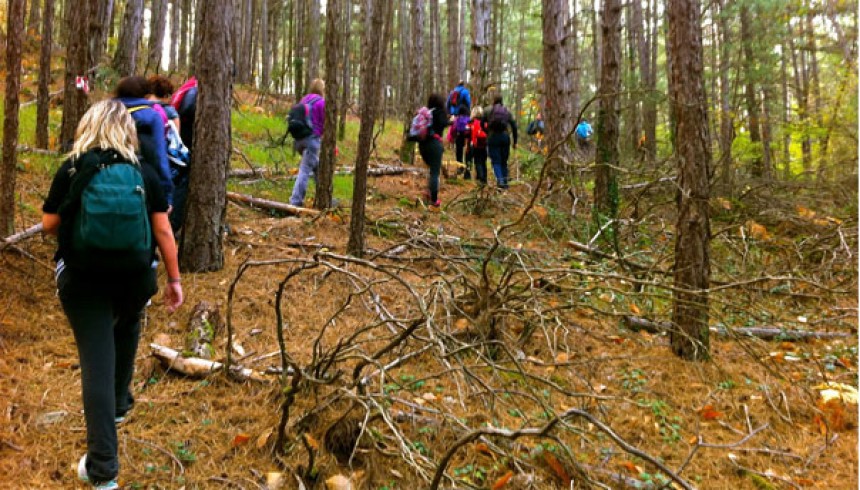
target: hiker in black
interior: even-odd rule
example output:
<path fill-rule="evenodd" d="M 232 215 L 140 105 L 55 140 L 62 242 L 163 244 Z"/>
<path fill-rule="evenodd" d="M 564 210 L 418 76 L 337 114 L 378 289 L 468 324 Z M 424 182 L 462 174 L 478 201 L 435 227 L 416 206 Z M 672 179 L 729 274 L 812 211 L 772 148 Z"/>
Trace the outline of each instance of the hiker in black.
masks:
<path fill-rule="evenodd" d="M 180 138 L 190 152 L 193 152 L 194 123 L 196 116 L 196 107 L 198 95 L 197 78 L 191 77 L 173 96 L 171 103 L 176 110 L 180 123 L 179 128 Z M 190 179 L 190 168 L 193 163 L 193 153 L 191 153 L 189 164 L 184 169 L 180 169 L 174 179 L 175 190 L 173 203 L 174 209 L 170 216 L 171 225 L 175 233 L 179 232 L 184 224 L 186 213 L 186 204 Z"/>
<path fill-rule="evenodd" d="M 469 110 L 465 105 L 461 105 L 457 116 L 450 131 L 454 131 L 455 157 L 457 162 L 464 163 L 464 152 L 469 136 L 469 123 L 470 119 L 469 114 Z"/>
<path fill-rule="evenodd" d="M 167 271 L 165 303 L 169 311 L 176 310 L 183 301 L 175 243 L 167 216 L 168 204 L 154 168 L 140 164 L 135 152 L 137 140 L 134 122 L 120 101 L 106 100 L 94 104 L 83 116 L 77 128 L 75 142 L 69 157 L 56 173 L 43 206 L 42 222 L 45 233 L 57 235 L 59 247 L 55 255 L 58 295 L 73 332 L 80 360 L 83 403 L 87 432 L 87 452 L 79 461 L 78 476 L 100 488 L 118 488 L 116 481 L 118 469 L 116 421 L 124 416 L 134 402 L 129 390 L 139 337 L 141 311 L 157 289 L 156 272 L 151 266 L 156 243 Z M 95 181 L 94 173 L 115 165 L 128 165 L 133 174 L 139 170 L 144 185 L 141 191 L 145 200 L 137 200 L 152 227 L 138 232 L 153 245 L 142 261 L 115 261 L 111 264 L 100 260 L 100 256 L 120 256 L 124 249 L 111 249 L 109 254 L 80 247 L 77 223 L 84 206 L 80 194 L 73 194 L 73 188 L 89 187 L 77 180 L 88 174 Z"/>
<path fill-rule="evenodd" d="M 508 162 L 511 145 L 511 138 L 508 133 L 509 128 L 513 136 L 513 148 L 516 149 L 518 139 L 517 126 L 514 118 L 503 104 L 502 97 L 497 95 L 494 99 L 492 107 L 485 110 L 484 114 L 488 135 L 488 154 L 491 161 L 498 189 L 507 189 L 509 182 Z"/>
<path fill-rule="evenodd" d="M 419 151 L 422 158 L 429 167 L 428 186 L 426 193 L 427 202 L 430 206 L 438 208 L 441 203 L 438 196 L 439 188 L 439 177 L 441 170 L 443 151 L 443 147 L 441 135 L 449 124 L 449 120 L 444 107 L 445 101 L 440 94 L 431 94 L 428 99 L 426 107 L 432 111 L 432 124 L 428 136 L 418 143 Z"/>

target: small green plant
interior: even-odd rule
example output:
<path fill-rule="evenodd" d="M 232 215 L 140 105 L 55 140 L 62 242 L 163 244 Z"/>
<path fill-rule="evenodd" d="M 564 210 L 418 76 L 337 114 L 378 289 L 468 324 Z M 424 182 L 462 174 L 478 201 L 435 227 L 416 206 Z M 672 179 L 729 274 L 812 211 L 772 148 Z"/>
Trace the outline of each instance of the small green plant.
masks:
<path fill-rule="evenodd" d="M 644 391 L 644 388 L 648 381 L 647 377 L 643 370 L 637 368 L 625 371 L 620 374 L 622 379 L 622 387 L 627 390 L 637 393 Z"/>
<path fill-rule="evenodd" d="M 190 463 L 195 462 L 197 458 L 196 454 L 189 448 L 189 444 L 186 442 L 173 442 L 173 453 L 179 460 L 183 462 Z"/>
<path fill-rule="evenodd" d="M 734 381 L 730 380 L 724 380 L 726 381 L 722 381 L 717 385 L 719 389 L 724 390 L 730 390 L 736 387 L 736 383 Z"/>

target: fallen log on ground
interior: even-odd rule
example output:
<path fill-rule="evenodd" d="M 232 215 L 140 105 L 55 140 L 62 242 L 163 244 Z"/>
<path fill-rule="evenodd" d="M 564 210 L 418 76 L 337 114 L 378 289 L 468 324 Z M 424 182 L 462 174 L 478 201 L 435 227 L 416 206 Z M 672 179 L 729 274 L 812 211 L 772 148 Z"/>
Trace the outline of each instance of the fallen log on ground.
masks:
<path fill-rule="evenodd" d="M 750 336 L 765 340 L 803 341 L 813 339 L 824 339 L 845 338 L 852 337 L 850 332 L 829 332 L 788 329 L 777 327 L 741 327 L 728 329 L 724 327 L 711 327 L 710 330 L 720 336 Z M 625 316 L 624 320 L 627 327 L 634 331 L 644 331 L 657 334 L 670 330 L 673 326 L 668 322 L 657 322 L 644 318 L 632 316 Z"/>
<path fill-rule="evenodd" d="M 281 175 L 285 173 L 284 171 L 275 171 L 271 169 L 262 167 L 255 167 L 248 169 L 233 169 L 228 172 L 228 178 L 241 178 L 262 177 L 265 175 Z M 378 176 L 399 175 L 409 173 L 422 173 L 418 168 L 397 166 L 380 166 L 367 169 L 367 176 Z M 335 170 L 335 175 L 351 175 L 353 171 L 352 167 Z M 296 175 L 291 175 L 287 179 L 294 179 Z"/>
<path fill-rule="evenodd" d="M 162 363 L 167 370 L 175 371 L 187 376 L 196 378 L 205 377 L 223 368 L 223 364 L 219 362 L 203 359 L 191 357 L 185 357 L 179 352 L 173 349 L 153 343 L 151 343 L 150 347 L 154 356 Z M 263 374 L 257 371 L 239 366 L 233 366 L 230 371 L 232 375 L 244 380 L 263 381 L 270 381 Z"/>
<path fill-rule="evenodd" d="M 233 169 L 228 172 L 228 178 L 240 178 L 261 177 L 264 175 L 272 175 L 281 174 L 285 172 L 276 172 L 270 169 L 261 167 L 255 167 L 248 169 Z"/>
<path fill-rule="evenodd" d="M 227 192 L 227 199 L 232 201 L 251 205 L 258 208 L 274 210 L 285 212 L 293 215 L 304 216 L 310 216 L 315 217 L 319 215 L 320 211 L 313 209 L 290 205 L 290 204 L 255 197 L 249 195 L 232 192 Z"/>
<path fill-rule="evenodd" d="M 212 343 L 216 335 L 222 326 L 219 313 L 217 308 L 212 306 L 207 301 L 201 301 L 193 309 L 188 325 L 188 333 L 186 339 L 186 350 L 195 356 L 204 359 L 211 359 L 215 351 Z"/>

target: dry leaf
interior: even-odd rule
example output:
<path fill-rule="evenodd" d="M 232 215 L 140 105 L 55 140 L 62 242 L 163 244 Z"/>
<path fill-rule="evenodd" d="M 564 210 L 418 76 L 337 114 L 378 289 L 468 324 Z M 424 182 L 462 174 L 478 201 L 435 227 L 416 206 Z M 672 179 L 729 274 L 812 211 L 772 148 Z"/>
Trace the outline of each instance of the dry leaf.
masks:
<path fill-rule="evenodd" d="M 620 467 L 621 466 L 627 470 L 632 474 L 635 475 L 639 475 L 640 473 L 639 469 L 633 462 L 629 461 L 624 461 L 620 463 Z"/>
<path fill-rule="evenodd" d="M 260 434 L 257 439 L 255 445 L 257 449 L 261 449 L 267 444 L 270 437 L 272 433 L 272 429 L 270 428 Z"/>
<path fill-rule="evenodd" d="M 567 353 L 562 352 L 558 354 L 555 358 L 555 362 L 559 364 L 567 363 L 569 361 L 569 357 Z"/>
<path fill-rule="evenodd" d="M 816 215 L 817 214 L 813 211 L 800 205 L 796 205 L 796 209 L 799 216 L 805 219 L 813 219 Z"/>
<path fill-rule="evenodd" d="M 640 309 L 639 308 L 636 304 L 631 302 L 629 305 L 630 312 L 634 314 L 635 315 L 640 315 L 641 313 Z"/>
<path fill-rule="evenodd" d="M 310 446 L 313 450 L 318 451 L 320 446 L 320 445 L 319 441 L 314 438 L 313 436 L 308 433 L 304 433 L 303 436 L 308 446 Z"/>
<path fill-rule="evenodd" d="M 351 480 L 347 477 L 343 475 L 335 475 L 325 481 L 326 488 L 329 490 L 353 490 L 353 486 Z"/>
<path fill-rule="evenodd" d="M 730 210 L 732 209 L 732 205 L 730 201 L 726 199 L 721 197 L 717 197 L 716 200 L 717 202 L 720 206 L 721 207 L 726 210 Z"/>
<path fill-rule="evenodd" d="M 475 450 L 476 452 L 490 456 L 494 456 L 492 452 L 486 444 L 482 442 L 480 442 L 475 444 Z"/>
<path fill-rule="evenodd" d="M 745 225 L 749 232 L 749 236 L 755 239 L 764 241 L 769 240 L 772 238 L 764 225 L 759 224 L 752 220 L 748 220 Z"/>
<path fill-rule="evenodd" d="M 248 434 L 242 433 L 241 434 L 237 434 L 233 439 L 231 444 L 234 448 L 245 444 L 250 440 L 250 436 Z"/>
<path fill-rule="evenodd" d="M 561 481 L 564 487 L 568 487 L 570 485 L 571 479 L 567 471 L 559 460 L 549 451 L 543 451 L 542 454 L 544 460 L 553 472 Z"/>
<path fill-rule="evenodd" d="M 492 485 L 491 490 L 500 490 L 504 488 L 507 483 L 511 480 L 514 475 L 513 471 L 510 470 L 502 476 Z"/>
<path fill-rule="evenodd" d="M 269 490 L 278 490 L 283 488 L 285 480 L 284 479 L 284 474 L 280 472 L 270 472 L 266 474 L 266 488 Z"/>
<path fill-rule="evenodd" d="M 454 325 L 457 330 L 467 330 L 470 325 L 470 321 L 466 318 L 459 318 L 455 321 Z"/>
<path fill-rule="evenodd" d="M 781 349 L 785 351 L 791 351 L 795 350 L 796 346 L 791 342 L 781 342 L 780 345 L 780 349 Z"/>
<path fill-rule="evenodd" d="M 714 420 L 721 417 L 722 413 L 718 411 L 711 405 L 705 405 L 699 412 L 700 416 L 705 420 Z"/>

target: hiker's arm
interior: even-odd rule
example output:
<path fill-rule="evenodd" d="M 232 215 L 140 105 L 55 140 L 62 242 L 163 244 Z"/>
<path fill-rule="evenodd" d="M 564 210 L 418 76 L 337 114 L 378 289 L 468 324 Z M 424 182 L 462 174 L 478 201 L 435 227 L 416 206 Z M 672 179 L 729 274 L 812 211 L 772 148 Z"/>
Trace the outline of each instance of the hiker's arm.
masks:
<path fill-rule="evenodd" d="M 167 274 L 167 285 L 165 289 L 165 304 L 169 312 L 175 311 L 183 303 L 183 291 L 181 285 L 176 245 L 171 226 L 166 212 L 156 212 L 151 214 L 151 218 L 153 233 L 162 257 Z"/>
<path fill-rule="evenodd" d="M 518 140 L 518 136 L 517 125 L 515 119 L 511 116 L 509 123 L 512 131 L 513 141 L 513 147 L 516 148 Z"/>
<path fill-rule="evenodd" d="M 48 213 L 44 213 L 42 217 L 43 233 L 56 236 L 57 235 L 60 222 L 60 218 L 59 214 Z"/>

